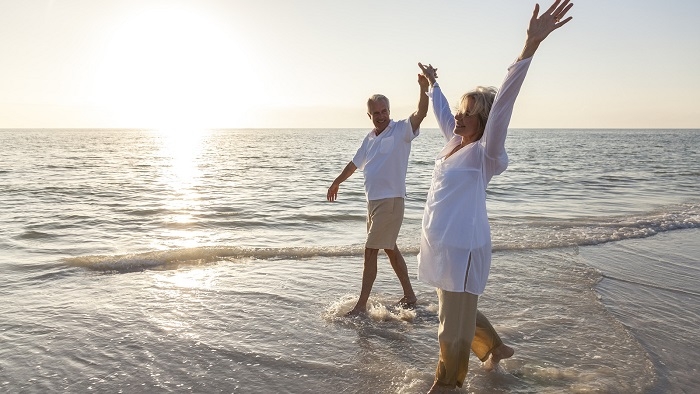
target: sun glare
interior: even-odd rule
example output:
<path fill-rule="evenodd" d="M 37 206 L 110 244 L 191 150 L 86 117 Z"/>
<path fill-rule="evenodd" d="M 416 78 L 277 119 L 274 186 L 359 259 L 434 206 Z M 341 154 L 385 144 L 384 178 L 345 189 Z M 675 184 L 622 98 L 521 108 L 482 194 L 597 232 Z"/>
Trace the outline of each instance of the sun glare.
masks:
<path fill-rule="evenodd" d="M 155 131 L 161 142 L 161 148 L 160 155 L 170 162 L 166 178 L 173 190 L 178 190 L 189 189 L 197 179 L 201 176 L 199 167 L 200 157 L 203 146 L 203 139 L 209 134 L 208 130 L 168 128 L 165 128 Z"/>
<path fill-rule="evenodd" d="M 161 174 L 158 182 L 166 188 L 168 197 L 162 201 L 163 207 L 170 213 L 163 219 L 169 223 L 163 230 L 161 237 L 157 237 L 152 245 L 156 248 L 167 247 L 197 247 L 204 233 L 196 228 L 197 216 L 201 211 L 202 207 L 201 183 L 202 173 L 201 167 L 205 165 L 202 158 L 206 138 L 211 131 L 194 129 L 162 129 L 152 131 L 160 146 L 157 156 L 161 163 Z M 162 245 L 159 240 L 167 240 L 167 245 Z"/>
<path fill-rule="evenodd" d="M 122 23 L 105 49 L 105 54 L 94 85 L 96 101 L 104 106 L 113 117 L 112 121 L 123 127 L 142 127 L 164 129 L 190 127 L 236 127 L 236 122 L 244 115 L 254 96 L 250 94 L 256 77 L 254 68 L 249 66 L 248 60 L 250 55 L 241 43 L 235 42 L 235 33 L 216 17 L 192 10 L 172 7 L 146 9 L 132 15 Z"/>

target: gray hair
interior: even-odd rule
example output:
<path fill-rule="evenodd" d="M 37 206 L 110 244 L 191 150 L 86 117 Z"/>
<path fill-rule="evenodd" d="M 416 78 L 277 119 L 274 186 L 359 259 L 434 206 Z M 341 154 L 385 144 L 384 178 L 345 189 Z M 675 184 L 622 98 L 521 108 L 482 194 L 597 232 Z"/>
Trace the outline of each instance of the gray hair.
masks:
<path fill-rule="evenodd" d="M 457 110 L 459 112 L 468 115 L 477 115 L 479 122 L 479 134 L 478 139 L 480 139 L 485 129 L 491 109 L 497 93 L 497 89 L 494 87 L 477 86 L 476 88 L 462 96 L 459 106 Z M 468 104 L 468 99 L 473 97 L 474 105 L 469 111 L 466 111 Z"/>
<path fill-rule="evenodd" d="M 385 96 L 380 94 L 375 94 L 368 98 L 367 103 L 368 112 L 369 112 L 369 108 L 371 104 L 379 101 L 383 101 L 386 105 L 388 110 L 389 109 L 390 109 L 389 99 Z"/>

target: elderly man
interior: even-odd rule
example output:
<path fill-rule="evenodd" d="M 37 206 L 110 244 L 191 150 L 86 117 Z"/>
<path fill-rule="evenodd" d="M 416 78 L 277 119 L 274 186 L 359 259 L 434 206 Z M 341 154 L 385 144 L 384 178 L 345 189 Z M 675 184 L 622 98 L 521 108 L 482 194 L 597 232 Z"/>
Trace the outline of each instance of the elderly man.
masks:
<path fill-rule="evenodd" d="M 412 307 L 417 300 L 411 285 L 405 261 L 398 248 L 396 242 L 403 219 L 406 190 L 405 180 L 412 140 L 419 135 L 420 125 L 427 114 L 429 103 L 427 93 L 430 83 L 424 75 L 418 75 L 420 90 L 418 109 L 407 119 L 396 121 L 391 120 L 389 100 L 384 95 L 374 95 L 367 100 L 368 115 L 375 126 L 364 139 L 354 158 L 350 161 L 328 189 L 327 196 L 328 201 L 336 201 L 340 184 L 351 176 L 358 168 L 363 171 L 365 191 L 367 202 L 367 237 L 365 245 L 361 293 L 357 303 L 347 315 L 354 315 L 365 313 L 369 296 L 377 274 L 377 257 L 380 249 L 384 249 L 405 293 L 398 303 L 403 307 Z"/>

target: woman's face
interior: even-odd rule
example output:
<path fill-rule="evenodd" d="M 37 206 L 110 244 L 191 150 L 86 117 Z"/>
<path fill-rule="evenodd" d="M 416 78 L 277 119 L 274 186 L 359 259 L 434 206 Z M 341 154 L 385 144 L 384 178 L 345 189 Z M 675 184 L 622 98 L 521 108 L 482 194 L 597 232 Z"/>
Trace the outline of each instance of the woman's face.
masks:
<path fill-rule="evenodd" d="M 470 141 L 475 140 L 479 133 L 479 119 L 477 115 L 470 115 L 470 109 L 474 107 L 474 100 L 472 97 L 468 97 L 467 103 L 462 102 L 459 109 L 455 115 L 455 128 L 454 133 L 460 136 L 468 138 Z"/>

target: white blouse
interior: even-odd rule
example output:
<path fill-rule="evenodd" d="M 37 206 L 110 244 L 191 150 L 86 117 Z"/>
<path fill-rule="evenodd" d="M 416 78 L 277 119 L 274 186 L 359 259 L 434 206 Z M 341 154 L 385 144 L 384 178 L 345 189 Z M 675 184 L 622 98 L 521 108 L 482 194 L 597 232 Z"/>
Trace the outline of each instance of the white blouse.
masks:
<path fill-rule="evenodd" d="M 429 91 L 433 104 L 433 109 L 441 130 L 448 142 L 437 156 L 423 216 L 420 252 L 418 256 L 418 279 L 447 291 L 472 293 L 478 295 L 483 293 L 488 277 L 491 261 L 491 238 L 486 206 L 486 187 L 493 176 L 502 173 L 508 166 L 508 157 L 505 150 L 505 140 L 514 104 L 527 72 L 531 57 L 512 64 L 502 86 L 497 94 L 481 139 L 466 146 L 450 156 L 445 158 L 461 141 L 461 137 L 454 134 L 455 120 L 451 113 L 449 105 L 437 83 Z"/>

